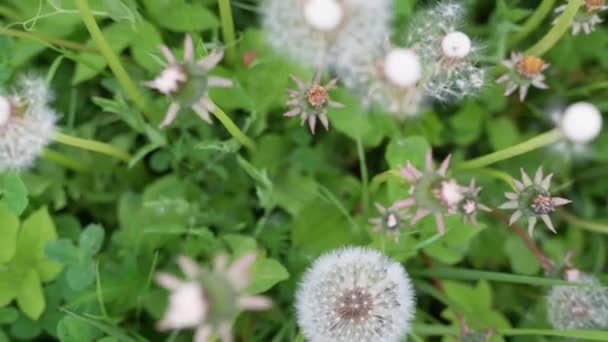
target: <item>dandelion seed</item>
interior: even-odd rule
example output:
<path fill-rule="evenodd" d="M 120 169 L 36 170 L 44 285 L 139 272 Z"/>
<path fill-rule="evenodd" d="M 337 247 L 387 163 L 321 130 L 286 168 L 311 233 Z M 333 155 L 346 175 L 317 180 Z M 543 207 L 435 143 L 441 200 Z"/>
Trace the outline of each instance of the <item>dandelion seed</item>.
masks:
<path fill-rule="evenodd" d="M 532 55 L 524 55 L 520 53 L 513 52 L 510 60 L 502 62 L 509 69 L 508 73 L 502 76 L 496 80 L 496 83 L 507 83 L 507 87 L 504 94 L 507 97 L 519 89 L 519 97 L 521 102 L 525 101 L 530 85 L 540 89 L 548 89 L 548 87 L 545 83 L 545 77 L 543 73 L 550 65 L 540 58 Z"/>
<path fill-rule="evenodd" d="M 572 27 L 572 35 L 578 35 L 581 31 L 587 34 L 592 33 L 597 25 L 603 22 L 598 13 L 607 9 L 608 7 L 605 0 L 584 0 L 583 4 L 576 14 L 571 25 Z M 555 12 L 559 14 L 563 13 L 567 7 L 567 3 L 556 8 Z M 553 25 L 557 24 L 559 18 L 557 18 L 553 21 Z"/>
<path fill-rule="evenodd" d="M 192 328 L 196 330 L 194 340 L 204 342 L 210 341 L 211 335 L 215 332 L 219 333 L 223 342 L 232 341 L 232 323 L 241 310 L 266 310 L 272 305 L 267 297 L 248 295 L 244 294 L 244 290 L 249 284 L 249 269 L 255 260 L 255 253 L 243 255 L 228 267 L 228 258 L 224 255 L 219 255 L 214 262 L 214 268 L 210 270 L 200 267 L 191 259 L 184 257 L 177 259 L 180 267 L 186 276 L 186 281 L 165 273 L 157 273 L 156 280 L 159 284 L 170 291 L 169 304 L 164 316 L 158 324 L 159 330 L 171 330 Z"/>
<path fill-rule="evenodd" d="M 23 170 L 29 168 L 47 145 L 52 141 L 55 133 L 55 124 L 58 114 L 48 105 L 52 98 L 51 92 L 44 80 L 39 78 L 21 77 L 18 82 L 15 90 L 10 94 L 0 94 L 0 171 L 11 170 Z"/>
<path fill-rule="evenodd" d="M 398 342 L 408 333 L 414 312 L 414 293 L 408 276 L 401 265 L 375 250 L 357 247 L 350 247 L 331 252 L 320 257 L 305 274 L 297 292 L 296 304 L 298 323 L 305 337 L 312 342 L 335 341 L 359 341 Z"/>
<path fill-rule="evenodd" d="M 212 124 L 210 113 L 216 109 L 215 105 L 208 96 L 208 88 L 213 87 L 232 87 L 232 81 L 224 78 L 208 75 L 209 71 L 219 63 L 223 57 L 223 52 L 219 50 L 213 51 L 207 56 L 194 62 L 194 45 L 190 35 L 186 35 L 184 46 L 184 61 L 180 63 L 166 45 L 161 46 L 161 51 L 169 63 L 154 80 L 143 83 L 149 87 L 155 89 L 161 93 L 169 96 L 172 101 L 164 118 L 160 125 L 163 129 L 175 121 L 180 108 L 190 108 L 203 120 Z"/>
<path fill-rule="evenodd" d="M 505 194 L 508 200 L 498 208 L 503 209 L 514 209 L 515 211 L 510 218 L 509 225 L 514 224 L 521 216 L 528 220 L 528 231 L 531 236 L 539 217 L 552 232 L 557 233 L 549 216 L 550 213 L 554 211 L 557 206 L 561 206 L 572 202 L 564 198 L 557 197 L 553 197 L 549 191 L 550 184 L 553 174 L 549 174 L 544 178 L 542 168 L 538 167 L 533 180 L 521 169 L 522 181 L 512 179 L 517 192 L 509 192 Z"/>
<path fill-rule="evenodd" d="M 546 299 L 548 320 L 555 329 L 562 330 L 591 329 L 603 330 L 608 329 L 608 291 L 604 288 L 598 288 L 578 286 L 569 286 L 561 285 L 552 287 Z M 569 269 L 566 273 L 566 280 L 579 283 L 583 283 L 597 286 L 601 286 L 600 281 L 593 276 L 581 272 L 575 269 Z"/>
<path fill-rule="evenodd" d="M 336 88 L 337 79 L 334 79 L 325 85 L 320 85 L 321 73 L 317 73 L 311 82 L 307 84 L 292 74 L 291 78 L 297 86 L 296 90 L 288 88 L 289 98 L 287 105 L 291 108 L 283 115 L 287 117 L 301 116 L 301 125 L 307 123 L 312 134 L 315 133 L 317 118 L 327 131 L 329 128 L 329 120 L 327 114 L 327 107 L 342 108 L 343 104 L 330 100 L 329 91 Z"/>

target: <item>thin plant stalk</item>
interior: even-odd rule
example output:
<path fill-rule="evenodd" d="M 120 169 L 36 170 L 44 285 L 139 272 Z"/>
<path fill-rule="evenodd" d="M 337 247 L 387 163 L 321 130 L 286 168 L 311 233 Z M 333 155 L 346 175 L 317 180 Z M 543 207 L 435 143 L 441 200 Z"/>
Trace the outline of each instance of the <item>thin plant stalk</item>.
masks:
<path fill-rule="evenodd" d="M 362 188 L 361 187 L 362 196 L 363 212 L 366 213 L 369 208 L 369 178 L 364 147 L 362 143 L 360 136 L 356 141 L 360 169 Z"/>
<path fill-rule="evenodd" d="M 29 32 L 7 28 L 0 27 L 0 35 L 3 35 L 29 39 L 40 42 L 43 44 L 47 44 L 65 48 L 73 50 L 95 54 L 99 54 L 100 53 L 98 49 L 94 47 L 81 44 L 66 40 L 45 35 L 40 33 L 34 32 Z"/>
<path fill-rule="evenodd" d="M 128 152 L 114 146 L 104 143 L 98 141 L 80 138 L 71 136 L 63 133 L 57 132 L 54 139 L 57 142 L 66 145 L 79 148 L 85 150 L 96 152 L 102 154 L 108 155 L 123 161 L 128 162 L 132 159 Z"/>
<path fill-rule="evenodd" d="M 255 150 L 256 146 L 254 141 L 245 135 L 239 128 L 222 109 L 217 106 L 213 112 L 214 115 L 222 124 L 235 139 L 241 144 L 251 150 Z"/>
<path fill-rule="evenodd" d="M 51 150 L 47 148 L 42 151 L 42 158 L 60 165 L 72 170 L 79 172 L 86 172 L 90 171 L 88 167 L 80 162 L 69 157 L 59 152 Z"/>
<path fill-rule="evenodd" d="M 556 23 L 549 31 L 546 35 L 533 46 L 526 51 L 527 55 L 541 56 L 552 48 L 559 40 L 570 28 L 572 22 L 584 1 L 582 0 L 570 0 L 567 5 L 565 11 L 561 14 Z"/>
<path fill-rule="evenodd" d="M 565 210 L 558 210 L 557 213 L 559 217 L 563 219 L 567 222 L 579 228 L 593 232 L 597 233 L 608 234 L 608 224 L 601 223 L 584 220 L 572 214 Z"/>
<path fill-rule="evenodd" d="M 546 17 L 552 10 L 556 0 L 543 0 L 540 4 L 535 11 L 523 25 L 519 31 L 515 34 L 510 42 L 512 46 L 515 45 L 524 39 L 540 25 Z"/>
<path fill-rule="evenodd" d="M 143 96 L 121 63 L 120 59 L 114 52 L 105 38 L 102 32 L 97 24 L 89 6 L 88 0 L 74 0 L 79 11 L 83 21 L 93 40 L 97 46 L 101 54 L 116 77 L 118 81 L 124 89 L 127 95 L 144 114 L 150 116 L 145 100 Z"/>
<path fill-rule="evenodd" d="M 222 31 L 224 42 L 226 46 L 227 59 L 232 65 L 236 60 L 236 55 L 235 46 L 236 42 L 233 16 L 230 3 L 230 0 L 219 0 L 219 8 Z"/>
<path fill-rule="evenodd" d="M 553 130 L 546 132 L 524 142 L 475 159 L 463 162 L 454 166 L 454 170 L 467 170 L 485 167 L 494 163 L 508 159 L 534 150 L 554 143 L 563 138 L 563 133 L 558 129 L 553 129 Z"/>

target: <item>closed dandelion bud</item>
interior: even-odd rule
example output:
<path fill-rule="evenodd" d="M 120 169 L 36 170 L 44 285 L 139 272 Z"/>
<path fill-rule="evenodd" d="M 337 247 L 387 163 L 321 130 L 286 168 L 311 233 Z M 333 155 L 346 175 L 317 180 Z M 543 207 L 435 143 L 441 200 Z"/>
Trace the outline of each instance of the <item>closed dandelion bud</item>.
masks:
<path fill-rule="evenodd" d="M 561 285 L 552 287 L 546 299 L 548 320 L 555 329 L 562 330 L 588 329 L 601 330 L 608 329 L 608 291 L 604 288 L 598 288 L 578 286 L 571 286 Z M 593 276 L 576 271 L 570 271 L 567 280 L 597 286 L 601 286 L 599 280 Z"/>
<path fill-rule="evenodd" d="M 350 247 L 330 252 L 320 257 L 305 273 L 297 293 L 296 304 L 298 325 L 309 342 L 317 342 L 338 341 L 342 342 L 359 341 L 392 342 L 401 342 L 410 329 L 410 323 L 415 311 L 413 290 L 409 277 L 401 265 L 375 250 L 357 247 Z"/>
<path fill-rule="evenodd" d="M 213 51 L 207 56 L 197 61 L 194 60 L 194 46 L 191 36 L 186 35 L 184 46 L 184 61 L 178 61 L 174 55 L 167 46 L 161 46 L 161 50 L 168 63 L 157 78 L 144 83 L 148 87 L 155 89 L 159 92 L 170 97 L 171 103 L 163 120 L 159 127 L 165 128 L 175 121 L 180 108 L 190 108 L 204 121 L 212 123 L 210 113 L 215 110 L 215 106 L 207 94 L 210 87 L 232 87 L 232 81 L 219 77 L 209 75 L 209 71 L 219 63 L 223 57 L 223 52 L 219 50 Z"/>
<path fill-rule="evenodd" d="M 601 132 L 603 120 L 600 111 L 592 104 L 585 102 L 579 102 L 567 107 L 560 120 L 560 127 L 564 135 L 573 143 L 582 144 L 588 143 L 597 137 Z"/>
<path fill-rule="evenodd" d="M 529 234 L 533 235 L 533 230 L 539 218 L 543 221 L 546 226 L 554 233 L 556 232 L 549 215 L 552 212 L 559 206 L 566 205 L 572 201 L 563 198 L 555 197 L 549 192 L 550 184 L 553 174 L 549 174 L 544 178 L 542 168 L 538 167 L 533 180 L 521 169 L 522 180 L 513 179 L 513 184 L 517 192 L 510 192 L 504 193 L 508 200 L 498 208 L 505 209 L 512 209 L 516 211 L 510 216 L 509 226 L 523 216 L 527 221 Z"/>
<path fill-rule="evenodd" d="M 410 196 L 403 200 L 399 201 L 397 207 L 402 208 L 415 207 L 416 210 L 412 218 L 412 224 L 417 223 L 421 219 L 430 214 L 434 216 L 438 232 L 444 235 L 445 229 L 444 216 L 456 213 L 464 198 L 463 188 L 453 179 L 447 177 L 446 175 L 449 165 L 451 156 L 446 157 L 437 170 L 433 167 L 432 150 L 426 152 L 424 172 L 421 172 L 408 161 L 405 167 L 401 169 L 401 174 L 411 185 Z"/>
<path fill-rule="evenodd" d="M 545 82 L 545 77 L 543 73 L 550 65 L 540 58 L 532 55 L 526 55 L 516 52 L 512 52 L 510 60 L 503 61 L 503 65 L 508 68 L 508 73 L 496 79 L 496 83 L 506 83 L 507 86 L 504 93 L 505 97 L 510 95 L 519 89 L 519 98 L 522 103 L 524 101 L 531 86 L 540 89 L 549 89 Z"/>
<path fill-rule="evenodd" d="M 12 94 L 0 94 L 0 171 L 11 170 L 22 170 L 31 167 L 35 160 L 52 140 L 55 132 L 56 112 L 48 106 L 53 96 L 44 79 L 23 77 L 18 82 Z"/>
<path fill-rule="evenodd" d="M 269 42 L 274 48 L 300 63 L 308 66 L 335 68 L 339 66 L 348 68 L 355 64 L 368 63 L 375 58 L 376 54 L 390 30 L 391 9 L 392 1 L 385 0 L 263 0 L 261 7 L 261 12 L 263 16 L 263 25 Z"/>
<path fill-rule="evenodd" d="M 574 18 L 571 25 L 572 27 L 572 35 L 578 35 L 581 31 L 587 34 L 592 33 L 597 25 L 603 22 L 603 20 L 599 15 L 600 12 L 608 9 L 608 6 L 605 0 L 583 0 L 583 4 L 579 9 Z M 566 10 L 567 3 L 556 8 L 555 11 L 557 14 L 561 14 Z M 553 25 L 557 24 L 558 18 L 553 21 Z"/>
<path fill-rule="evenodd" d="M 376 208 L 380 214 L 380 216 L 369 219 L 369 223 L 373 225 L 372 230 L 373 232 L 378 233 L 383 232 L 392 237 L 397 243 L 399 240 L 401 231 L 406 225 L 406 220 L 410 218 L 410 216 L 402 210 L 400 201 L 394 202 L 394 204 L 387 208 L 378 203 L 375 203 Z"/>
<path fill-rule="evenodd" d="M 191 259 L 184 257 L 179 257 L 178 262 L 187 279 L 183 280 L 166 273 L 158 273 L 155 280 L 170 292 L 168 306 L 163 318 L 158 324 L 159 330 L 195 329 L 195 341 L 208 341 L 214 333 L 218 333 L 223 342 L 232 341 L 231 327 L 234 320 L 242 310 L 265 310 L 271 306 L 271 301 L 265 297 L 248 295 L 243 292 L 249 283 L 249 269 L 255 260 L 255 253 L 243 255 L 229 266 L 226 255 L 220 255 L 215 259 L 213 269 L 201 268 Z"/>
<path fill-rule="evenodd" d="M 485 205 L 479 202 L 479 192 L 481 191 L 481 187 L 477 187 L 475 183 L 475 179 L 473 179 L 468 186 L 461 188 L 461 193 L 463 197 L 458 206 L 458 210 L 461 214 L 464 222 L 471 221 L 474 225 L 478 225 L 477 218 L 478 211 L 491 212 L 491 209 Z"/>

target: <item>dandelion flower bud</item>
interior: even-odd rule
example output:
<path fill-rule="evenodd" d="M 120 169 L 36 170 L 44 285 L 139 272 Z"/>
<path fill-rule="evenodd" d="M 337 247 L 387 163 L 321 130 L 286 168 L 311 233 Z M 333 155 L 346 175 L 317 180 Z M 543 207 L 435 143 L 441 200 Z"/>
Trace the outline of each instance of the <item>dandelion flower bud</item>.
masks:
<path fill-rule="evenodd" d="M 52 96 L 44 79 L 23 77 L 19 80 L 16 88 L 11 95 L 0 95 L 0 171 L 7 170 L 22 170 L 28 168 L 41 153 L 44 148 L 52 141 L 55 130 L 56 112 L 48 105 Z"/>
<path fill-rule="evenodd" d="M 457 59 L 461 59 L 465 57 L 470 53 L 472 45 L 470 38 L 465 34 L 459 31 L 455 31 L 447 34 L 443 39 L 441 43 L 443 54 L 447 57 Z"/>
<path fill-rule="evenodd" d="M 553 286 L 546 299 L 548 320 L 555 329 L 564 330 L 587 329 L 596 329 L 601 330 L 608 329 L 608 291 L 603 288 L 599 288 L 576 286 L 561 286 Z M 568 279 L 571 281 L 585 283 L 592 285 L 601 286 L 600 282 L 594 277 L 580 272 L 577 277 Z"/>
<path fill-rule="evenodd" d="M 357 247 L 350 247 L 331 252 L 320 257 L 305 274 L 298 290 L 296 304 L 298 323 L 305 337 L 311 342 L 334 341 L 361 341 L 400 342 L 410 329 L 410 322 L 414 313 L 414 294 L 409 277 L 401 265 L 375 250 Z"/>
<path fill-rule="evenodd" d="M 601 131 L 603 121 L 600 111 L 592 104 L 585 102 L 578 102 L 568 107 L 565 111 L 561 120 L 560 126 L 562 131 L 567 138 L 573 142 L 583 144 L 590 142 L 598 136 Z"/>
<path fill-rule="evenodd" d="M 387 78 L 396 85 L 403 87 L 409 87 L 414 85 L 422 78 L 422 69 L 418 55 L 413 50 L 401 48 L 395 48 L 386 55 L 384 63 L 384 71 Z"/>
<path fill-rule="evenodd" d="M 341 22 L 344 15 L 342 6 L 336 0 L 310 0 L 305 4 L 304 11 L 304 17 L 306 20 L 312 27 L 321 31 L 333 31 Z"/>

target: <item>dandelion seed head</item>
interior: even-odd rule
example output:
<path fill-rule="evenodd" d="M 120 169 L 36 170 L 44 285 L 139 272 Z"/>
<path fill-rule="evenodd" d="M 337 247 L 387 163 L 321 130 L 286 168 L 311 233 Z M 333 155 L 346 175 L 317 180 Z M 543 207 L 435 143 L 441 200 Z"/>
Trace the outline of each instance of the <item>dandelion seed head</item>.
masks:
<path fill-rule="evenodd" d="M 587 143 L 595 139 L 601 132 L 603 121 L 600 111 L 592 104 L 585 102 L 579 102 L 567 107 L 560 121 L 560 127 L 565 136 L 574 143 L 583 144 Z"/>
<path fill-rule="evenodd" d="M 398 342 L 407 334 L 414 311 L 414 293 L 408 276 L 402 266 L 379 252 L 368 248 L 353 247 L 341 249 L 321 256 L 305 274 L 298 290 L 296 304 L 299 324 L 304 334 L 311 342 L 348 341 L 363 341 Z"/>
<path fill-rule="evenodd" d="M 465 34 L 459 31 L 455 31 L 449 33 L 443 38 L 441 43 L 442 49 L 444 55 L 450 58 L 459 59 L 465 58 L 471 51 L 472 45 L 471 39 Z"/>
<path fill-rule="evenodd" d="M 308 23 L 314 28 L 321 31 L 332 31 L 340 24 L 344 16 L 344 9 L 338 1 L 334 0 L 307 0 L 304 6 L 304 17 Z"/>
<path fill-rule="evenodd" d="M 397 86 L 404 87 L 409 87 L 414 85 L 419 81 L 422 76 L 422 70 L 419 58 L 417 54 L 413 50 L 400 48 L 395 48 L 386 55 L 384 62 L 384 72 L 387 78 Z"/>
<path fill-rule="evenodd" d="M 21 170 L 29 168 L 47 145 L 52 141 L 55 133 L 56 112 L 48 105 L 53 96 L 44 79 L 26 76 L 19 79 L 12 94 L 0 94 L 0 171 L 9 170 Z"/>
<path fill-rule="evenodd" d="M 562 285 L 552 287 L 546 299 L 548 320 L 555 329 L 561 330 L 594 329 L 601 330 L 608 329 L 608 290 L 601 288 Z M 568 280 L 592 285 L 601 286 L 601 283 L 594 277 L 588 274 L 580 273 L 577 277 Z"/>

